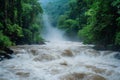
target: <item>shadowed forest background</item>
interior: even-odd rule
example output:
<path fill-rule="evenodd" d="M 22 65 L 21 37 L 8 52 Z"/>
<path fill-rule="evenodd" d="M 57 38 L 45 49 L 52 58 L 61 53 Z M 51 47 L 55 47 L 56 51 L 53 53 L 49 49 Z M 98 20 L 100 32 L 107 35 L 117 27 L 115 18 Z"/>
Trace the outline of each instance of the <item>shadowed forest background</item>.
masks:
<path fill-rule="evenodd" d="M 85 43 L 100 45 L 106 46 L 112 48 L 110 47 L 115 46 L 118 48 L 120 45 L 120 1 L 118 0 L 55 0 L 51 1 L 46 1 L 46 3 L 42 5 L 43 6 L 50 17 L 50 21 L 52 22 L 52 25 L 56 26 L 60 29 L 64 30 L 66 35 L 71 39 L 75 40 L 76 39 L 81 41 L 81 40 Z M 42 8 L 40 3 L 39 0 L 0 0 L 0 5 L 1 3 L 0 10 L 0 48 L 8 47 L 9 46 L 19 44 L 34 44 L 44 42 L 44 40 L 40 35 L 42 28 L 42 19 L 41 17 L 43 12 L 44 12 Z"/>

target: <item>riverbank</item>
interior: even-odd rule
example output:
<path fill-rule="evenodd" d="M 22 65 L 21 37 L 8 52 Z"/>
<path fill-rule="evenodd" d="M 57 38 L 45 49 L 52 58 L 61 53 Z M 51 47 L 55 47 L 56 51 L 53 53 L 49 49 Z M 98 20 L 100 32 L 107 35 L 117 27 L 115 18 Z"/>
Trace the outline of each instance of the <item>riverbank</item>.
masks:
<path fill-rule="evenodd" d="M 97 50 L 108 50 L 115 51 L 119 51 L 120 53 L 120 46 L 114 45 L 105 45 L 107 46 L 101 45 L 95 45 L 93 48 Z"/>
<path fill-rule="evenodd" d="M 12 54 L 15 52 L 9 48 L 1 48 L 0 51 L 0 61 L 4 60 L 5 59 L 11 59 L 12 58 Z"/>

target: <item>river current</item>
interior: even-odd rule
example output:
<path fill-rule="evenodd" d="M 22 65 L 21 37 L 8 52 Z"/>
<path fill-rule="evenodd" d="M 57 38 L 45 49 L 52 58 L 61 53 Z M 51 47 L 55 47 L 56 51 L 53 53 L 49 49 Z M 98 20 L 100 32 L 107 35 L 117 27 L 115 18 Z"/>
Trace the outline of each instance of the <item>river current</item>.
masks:
<path fill-rule="evenodd" d="M 92 49 L 93 45 L 85 45 L 80 42 L 63 41 L 61 42 L 47 42 L 46 44 L 42 45 L 20 45 L 11 47 L 12 50 L 14 50 L 14 54 L 12 59 L 8 60 L 5 60 L 0 62 L 0 80 L 120 80 L 120 61 L 113 56 L 119 52 L 107 51 L 99 51 Z"/>

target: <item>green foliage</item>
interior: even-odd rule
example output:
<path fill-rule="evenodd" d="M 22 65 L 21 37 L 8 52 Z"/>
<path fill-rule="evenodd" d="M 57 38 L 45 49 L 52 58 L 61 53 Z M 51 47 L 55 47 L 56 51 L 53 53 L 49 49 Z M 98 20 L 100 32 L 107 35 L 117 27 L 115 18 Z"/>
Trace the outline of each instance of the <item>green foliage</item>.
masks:
<path fill-rule="evenodd" d="M 23 44 L 27 43 L 30 44 L 34 44 L 39 43 L 44 41 L 40 35 L 38 31 L 38 33 L 35 33 L 27 29 L 23 29 L 23 32 L 24 36 L 21 40 L 22 45 Z"/>
<path fill-rule="evenodd" d="M 23 42 L 21 43 L 27 43 L 31 44 L 32 42 L 32 32 L 31 31 L 27 29 L 23 29 L 23 32 L 24 36 L 21 41 Z"/>
<path fill-rule="evenodd" d="M 78 34 L 80 37 L 80 39 L 81 37 L 83 41 L 84 39 L 84 43 L 92 43 L 90 42 L 94 43 L 94 39 L 93 41 L 94 38 L 92 34 L 91 33 L 92 29 L 91 26 L 87 26 L 83 28 L 84 29 L 79 30 Z"/>
<path fill-rule="evenodd" d="M 61 15 L 58 20 L 58 23 L 59 27 L 63 27 L 61 26 L 65 23 L 63 22 L 69 17 L 66 15 Z"/>
<path fill-rule="evenodd" d="M 106 45 L 120 45 L 120 0 L 73 0 L 54 0 L 56 1 L 52 1 L 46 4 L 47 6 L 45 7 L 48 14 L 51 15 L 50 20 L 51 20 L 53 25 L 58 25 L 59 28 L 65 30 L 67 35 L 70 37 L 71 36 L 77 36 L 77 35 L 84 40 L 85 43 L 90 43 Z M 4 0 L 5 1 L 0 0 L 1 5 L 0 10 L 0 45 L 3 46 L 8 46 L 12 44 L 13 43 L 19 44 L 23 43 L 23 44 L 27 43 L 31 44 L 32 43 L 39 43 L 39 41 L 43 41 L 43 40 L 40 35 L 41 25 L 42 24 L 38 21 L 41 21 L 41 17 L 38 17 L 39 13 L 42 13 L 43 11 L 39 3 L 38 4 L 38 0 L 12 0 L 14 1 Z"/>
<path fill-rule="evenodd" d="M 36 44 L 43 43 L 44 41 L 44 40 L 38 33 L 35 38 L 34 39 L 34 40 Z"/>
<path fill-rule="evenodd" d="M 39 28 L 40 30 L 40 26 L 37 24 L 32 24 L 32 27 L 31 25 L 30 29 L 33 33 L 36 32 L 40 31 Z"/>
<path fill-rule="evenodd" d="M 2 30 L 4 28 L 2 23 L 0 23 L 0 30 Z"/>
<path fill-rule="evenodd" d="M 16 24 L 12 25 L 8 24 L 6 30 L 6 31 L 8 34 L 9 35 L 14 35 L 18 37 L 22 37 L 23 36 L 22 32 L 22 28 L 18 25 Z"/>
<path fill-rule="evenodd" d="M 24 3 L 22 4 L 23 14 L 29 14 L 32 10 L 32 6 L 31 5 L 27 3 Z"/>
<path fill-rule="evenodd" d="M 120 0 L 87 0 L 69 0 L 68 2 L 68 6 L 69 6 L 67 10 L 63 12 L 65 13 L 61 15 L 58 20 L 58 24 L 59 28 L 60 28 L 66 31 L 67 34 L 78 33 L 78 35 L 84 42 L 85 43 L 91 43 L 101 45 L 101 44 L 106 46 L 107 45 L 120 45 Z M 56 11 L 57 13 L 57 10 Z"/>
<path fill-rule="evenodd" d="M 54 0 L 51 1 L 44 6 L 45 8 L 45 12 L 48 13 L 49 17 L 50 16 L 51 23 L 55 26 L 56 26 L 60 15 L 62 15 L 66 12 L 65 11 L 69 10 L 69 0 L 57 0 L 53 1 Z"/>
<path fill-rule="evenodd" d="M 119 5 L 120 1 L 120 0 L 115 0 L 112 2 L 112 6 L 117 7 L 119 10 L 120 7 L 120 3 Z"/>
<path fill-rule="evenodd" d="M 120 45 L 120 33 L 119 31 L 116 35 L 115 42 L 116 45 Z"/>
<path fill-rule="evenodd" d="M 84 38 L 85 42 L 99 44 L 105 45 L 114 44 L 114 41 L 117 29 L 116 19 L 117 15 L 116 10 L 113 6 L 111 6 L 112 1 L 111 0 L 107 1 L 103 0 L 96 0 L 94 1 L 90 4 L 88 4 L 92 6 L 89 6 L 89 8 L 85 13 L 88 18 L 86 26 L 85 25 L 83 29 L 79 31 L 79 36 L 85 37 Z M 119 22 L 119 19 L 118 20 Z"/>
<path fill-rule="evenodd" d="M 5 1 L 0 0 L 1 7 L 0 8 L 0 32 L 1 30 L 0 35 L 0 46 L 8 46 L 12 44 L 25 44 L 29 43 L 29 44 L 38 42 L 36 41 L 41 39 L 38 39 L 38 35 L 40 35 L 40 31 L 39 31 L 41 27 L 42 26 L 38 26 L 40 25 L 41 17 L 39 17 L 37 16 L 43 12 L 43 11 L 38 0 L 13 0 L 11 1 L 7 0 L 3 0 Z M 38 20 L 39 22 L 39 23 L 37 22 Z"/>
<path fill-rule="evenodd" d="M 12 44 L 12 43 L 9 38 L 10 37 L 8 37 L 4 35 L 3 34 L 0 30 L 0 46 L 1 48 L 11 46 Z"/>
<path fill-rule="evenodd" d="M 67 19 L 64 23 L 64 24 L 62 28 L 66 29 L 66 32 L 71 32 L 74 31 L 72 32 L 77 31 L 78 23 L 76 20 L 71 19 Z"/>
<path fill-rule="evenodd" d="M 86 23 L 87 19 L 86 15 L 85 17 L 85 12 L 87 8 L 86 4 L 84 0 L 71 0 L 68 2 L 69 6 L 69 10 L 65 11 L 63 15 L 60 16 L 58 21 L 58 25 L 60 29 L 64 29 L 65 30 L 68 37 L 75 36 L 77 37 L 77 32 L 78 34 L 79 29 L 82 29 Z"/>

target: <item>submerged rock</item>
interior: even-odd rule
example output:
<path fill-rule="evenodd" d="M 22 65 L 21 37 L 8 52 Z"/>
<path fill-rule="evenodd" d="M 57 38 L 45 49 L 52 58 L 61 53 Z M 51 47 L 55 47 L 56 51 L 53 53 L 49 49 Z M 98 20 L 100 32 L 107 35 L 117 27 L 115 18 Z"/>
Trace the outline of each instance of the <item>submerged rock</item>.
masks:
<path fill-rule="evenodd" d="M 1 80 L 7 80 L 9 79 L 1 78 L 0 79 Z"/>
<path fill-rule="evenodd" d="M 71 50 L 63 50 L 65 51 L 61 54 L 64 56 L 72 57 L 73 55 L 73 54 Z"/>
<path fill-rule="evenodd" d="M 98 50 L 109 50 L 116 51 L 120 51 L 120 46 L 114 45 L 96 45 L 92 48 Z"/>
<path fill-rule="evenodd" d="M 88 76 L 89 80 L 107 80 L 105 78 L 99 75 L 93 75 L 89 77 Z"/>
<path fill-rule="evenodd" d="M 118 53 L 114 55 L 115 58 L 120 59 L 120 53 Z"/>
<path fill-rule="evenodd" d="M 55 56 L 54 56 L 50 54 L 42 54 L 38 56 L 33 59 L 35 61 L 50 61 L 55 59 Z"/>
<path fill-rule="evenodd" d="M 9 48 L 4 48 L 4 51 L 9 54 L 13 54 L 15 52 Z"/>
<path fill-rule="evenodd" d="M 11 59 L 12 58 L 11 54 L 12 56 L 13 52 L 12 50 L 8 48 L 4 48 L 3 50 L 0 50 L 0 61 L 2 61 L 4 59 Z"/>
<path fill-rule="evenodd" d="M 79 73 L 74 73 L 66 75 L 65 76 L 60 79 L 62 80 L 107 80 L 105 78 L 99 75 L 93 74 Z"/>
<path fill-rule="evenodd" d="M 81 73 L 74 73 L 70 74 L 64 76 L 59 80 L 83 80 L 86 75 L 87 74 Z"/>
<path fill-rule="evenodd" d="M 69 64 L 65 61 L 63 62 L 61 62 L 60 65 L 68 66 L 67 65 Z"/>
<path fill-rule="evenodd" d="M 21 77 L 29 77 L 30 73 L 26 72 L 18 72 L 15 74 Z"/>

